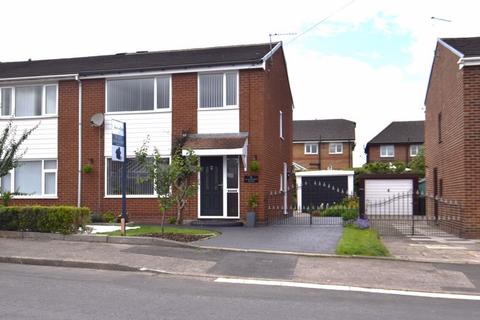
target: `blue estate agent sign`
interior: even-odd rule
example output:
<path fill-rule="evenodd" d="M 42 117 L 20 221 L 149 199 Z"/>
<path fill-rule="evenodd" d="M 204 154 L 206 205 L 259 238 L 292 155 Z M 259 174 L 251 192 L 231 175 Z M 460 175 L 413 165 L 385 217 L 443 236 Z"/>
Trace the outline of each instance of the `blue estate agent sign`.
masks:
<path fill-rule="evenodd" d="M 112 161 L 124 162 L 125 158 L 125 136 L 124 123 L 116 120 L 112 120 Z"/>

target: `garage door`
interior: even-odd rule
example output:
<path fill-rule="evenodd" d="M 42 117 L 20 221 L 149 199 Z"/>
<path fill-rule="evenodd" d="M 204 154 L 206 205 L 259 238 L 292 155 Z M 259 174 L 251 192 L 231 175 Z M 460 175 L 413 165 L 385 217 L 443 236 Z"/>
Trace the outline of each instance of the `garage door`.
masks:
<path fill-rule="evenodd" d="M 323 206 L 341 202 L 345 198 L 348 187 L 348 180 L 347 176 L 320 176 L 316 177 L 302 177 L 302 203 L 303 211 L 311 211 L 323 205 Z"/>
<path fill-rule="evenodd" d="M 413 212 L 413 179 L 365 179 L 365 212 L 368 214 L 406 214 L 411 215 Z"/>

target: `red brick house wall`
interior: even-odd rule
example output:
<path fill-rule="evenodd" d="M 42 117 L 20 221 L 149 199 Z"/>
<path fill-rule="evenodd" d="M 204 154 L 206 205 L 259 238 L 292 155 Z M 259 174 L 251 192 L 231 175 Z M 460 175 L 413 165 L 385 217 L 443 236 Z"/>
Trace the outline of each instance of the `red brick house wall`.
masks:
<path fill-rule="evenodd" d="M 480 132 L 480 114 L 479 110 L 480 100 L 480 67 L 466 67 L 459 69 L 458 61 L 459 57 L 439 43 L 436 49 L 426 101 L 425 151 L 426 163 L 427 192 L 433 195 L 433 172 L 436 167 L 438 174 L 438 181 L 442 181 L 442 198 L 460 202 L 462 206 L 461 220 L 462 224 L 462 235 L 466 237 L 480 237 L 480 210 L 478 206 L 478 199 L 480 199 L 480 189 L 477 184 L 480 177 L 480 145 L 478 139 Z M 442 138 L 440 143 L 438 131 L 438 116 L 441 112 L 441 132 Z"/>
<path fill-rule="evenodd" d="M 413 144 L 388 144 L 390 145 L 394 145 L 394 157 L 380 157 L 380 145 L 372 144 L 374 145 L 369 145 L 367 157 L 368 163 L 375 162 L 388 162 L 401 161 L 408 164 L 414 157 L 410 157 L 410 145 L 418 145 L 418 143 Z M 389 145 L 387 144 L 381 144 L 384 145 Z"/>
<path fill-rule="evenodd" d="M 321 154 L 304 154 L 304 143 L 293 143 L 293 161 L 297 163 L 310 170 L 327 170 L 330 166 L 335 170 L 343 170 L 347 169 L 352 168 L 353 143 L 343 143 L 343 154 L 329 154 L 329 143 L 322 143 L 320 150 Z M 321 166 L 319 169 L 319 162 L 321 162 Z"/>

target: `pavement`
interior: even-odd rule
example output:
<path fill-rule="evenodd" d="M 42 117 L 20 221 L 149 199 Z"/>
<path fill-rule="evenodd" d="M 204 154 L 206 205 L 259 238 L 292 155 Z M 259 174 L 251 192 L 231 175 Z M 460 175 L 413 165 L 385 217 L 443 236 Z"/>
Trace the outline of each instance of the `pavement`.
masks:
<path fill-rule="evenodd" d="M 94 319 L 118 320 L 123 319 L 194 319 L 198 320 L 209 319 L 274 319 L 278 320 L 297 319 L 307 320 L 314 319 L 346 319 L 367 320 L 386 319 L 392 320 L 409 319 L 442 320 L 458 319 L 467 320 L 480 318 L 479 301 L 469 301 L 465 299 L 443 299 L 419 296 L 407 296 L 386 294 L 265 285 L 224 283 L 213 279 L 169 276 L 150 273 L 124 272 L 55 267 L 0 264 L 0 301 L 1 319 L 47 319 L 52 320 L 69 319 L 73 320 Z"/>
<path fill-rule="evenodd" d="M 312 256 L 298 254 L 280 254 L 179 247 L 171 247 L 155 245 L 145 245 L 101 243 L 32 239 L 15 239 L 1 238 L 0 243 L 0 262 L 116 270 L 142 271 L 174 275 L 208 278 L 228 277 L 281 280 L 332 285 L 339 285 L 386 289 L 473 294 L 480 294 L 480 269 L 478 265 L 401 261 L 389 259 L 345 258 L 338 257 Z"/>
<path fill-rule="evenodd" d="M 223 228 L 207 228 L 221 233 L 219 236 L 212 238 L 195 242 L 194 244 L 202 246 L 221 248 L 229 248 L 249 250 L 266 250 L 296 252 L 311 253 L 319 253 L 334 254 L 336 246 L 342 235 L 343 230 L 343 225 L 323 225 L 301 226 L 290 225 L 280 226 L 268 226 L 252 228 L 225 227 Z"/>

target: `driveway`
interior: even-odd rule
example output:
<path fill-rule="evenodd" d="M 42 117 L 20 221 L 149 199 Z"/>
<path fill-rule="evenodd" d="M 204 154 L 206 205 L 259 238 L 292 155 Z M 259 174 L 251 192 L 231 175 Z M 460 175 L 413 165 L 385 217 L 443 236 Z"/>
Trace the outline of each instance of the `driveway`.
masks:
<path fill-rule="evenodd" d="M 312 253 L 334 253 L 337 243 L 341 237 L 343 229 L 341 225 L 333 225 L 293 226 L 289 225 L 285 226 L 268 226 L 251 228 L 241 227 L 207 228 L 221 232 L 221 236 L 205 240 L 195 242 L 195 244 L 212 247 L 220 247 L 240 249 L 267 250 Z"/>

